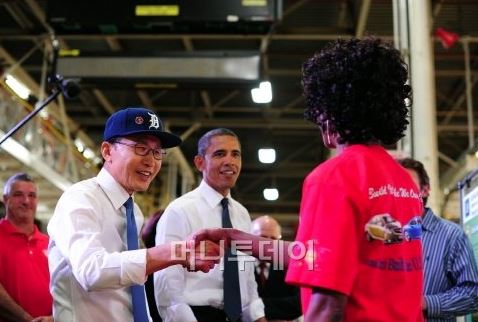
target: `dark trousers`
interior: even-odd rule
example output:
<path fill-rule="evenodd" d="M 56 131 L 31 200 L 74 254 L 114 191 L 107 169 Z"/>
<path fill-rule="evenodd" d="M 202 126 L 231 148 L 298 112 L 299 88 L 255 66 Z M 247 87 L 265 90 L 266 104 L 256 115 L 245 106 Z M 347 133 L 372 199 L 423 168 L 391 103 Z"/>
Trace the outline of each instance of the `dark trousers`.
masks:
<path fill-rule="evenodd" d="M 225 313 L 223 310 L 215 308 L 211 306 L 191 306 L 191 308 L 198 322 L 229 322 L 228 318 L 227 318 Z M 240 320 L 238 321 L 234 321 L 237 322 L 241 322 Z"/>

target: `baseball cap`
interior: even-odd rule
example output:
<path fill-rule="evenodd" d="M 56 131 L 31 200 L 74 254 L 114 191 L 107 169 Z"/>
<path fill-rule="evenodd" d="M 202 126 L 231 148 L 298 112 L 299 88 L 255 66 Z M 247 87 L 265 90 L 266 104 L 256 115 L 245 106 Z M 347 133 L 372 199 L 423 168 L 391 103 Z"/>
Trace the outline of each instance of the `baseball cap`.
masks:
<path fill-rule="evenodd" d="M 179 145 L 183 142 L 179 137 L 171 133 L 163 131 L 163 125 L 161 119 L 152 111 L 143 107 L 129 107 L 117 111 L 109 117 L 106 123 L 103 137 L 104 141 L 108 141 L 116 137 L 122 137 L 137 134 L 143 134 L 156 136 L 160 139 L 162 148 L 171 148 Z"/>

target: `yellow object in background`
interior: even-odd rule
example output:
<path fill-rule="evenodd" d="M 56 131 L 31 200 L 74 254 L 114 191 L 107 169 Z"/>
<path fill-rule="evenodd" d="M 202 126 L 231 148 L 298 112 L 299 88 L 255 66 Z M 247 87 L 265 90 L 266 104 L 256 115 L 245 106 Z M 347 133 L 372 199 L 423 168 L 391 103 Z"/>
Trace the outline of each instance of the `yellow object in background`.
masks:
<path fill-rule="evenodd" d="M 242 5 L 245 6 L 255 6 L 259 7 L 259 6 L 263 7 L 267 5 L 267 0 L 242 0 Z"/>
<path fill-rule="evenodd" d="M 135 15 L 138 16 L 178 16 L 180 11 L 180 9 L 178 5 L 137 5 L 135 8 Z"/>

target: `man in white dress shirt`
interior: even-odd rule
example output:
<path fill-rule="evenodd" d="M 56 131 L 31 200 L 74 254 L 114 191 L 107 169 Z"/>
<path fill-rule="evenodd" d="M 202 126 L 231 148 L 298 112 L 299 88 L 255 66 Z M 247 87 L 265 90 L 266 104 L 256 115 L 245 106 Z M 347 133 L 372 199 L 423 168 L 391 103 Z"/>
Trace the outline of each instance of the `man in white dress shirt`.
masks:
<path fill-rule="evenodd" d="M 251 227 L 251 221 L 248 211 L 238 202 L 231 197 L 230 190 L 235 184 L 241 170 L 241 148 L 239 140 L 235 133 L 227 129 L 221 128 L 211 130 L 202 136 L 198 143 L 198 153 L 194 159 L 195 166 L 202 174 L 203 180 L 197 188 L 173 201 L 166 209 L 157 226 L 156 245 L 181 240 L 203 228 L 222 227 L 222 209 L 221 200 L 227 197 L 229 205 L 228 209 L 232 226 L 240 230 L 249 232 Z M 224 312 L 223 275 L 223 262 L 208 273 L 195 273 L 189 272 L 179 265 L 169 267 L 154 274 L 156 300 L 160 314 L 164 322 L 223 322 L 229 320 Z M 240 303 L 242 307 L 242 321 L 265 321 L 264 314 L 264 306 L 257 293 L 257 285 L 254 275 L 254 259 L 249 256 L 238 256 L 239 272 Z"/>
<path fill-rule="evenodd" d="M 145 305 L 144 283 L 148 275 L 167 266 L 178 264 L 190 268 L 190 258 L 182 256 L 188 250 L 183 247 L 172 247 L 166 244 L 146 249 L 137 249 L 138 233 L 142 226 L 144 218 L 139 207 L 132 202 L 131 196 L 138 191 L 146 191 L 161 167 L 164 149 L 178 146 L 181 142 L 180 138 L 163 130 L 161 121 L 153 111 L 145 108 L 136 107 L 119 110 L 107 119 L 101 150 L 104 166 L 96 177 L 79 182 L 67 189 L 58 201 L 54 214 L 48 225 L 48 232 L 50 236 L 49 253 L 49 264 L 51 279 L 50 289 L 54 300 L 54 320 L 62 322 L 88 322 L 105 321 L 126 322 L 151 321 Z M 207 271 L 214 265 L 214 261 L 195 261 L 196 269 Z M 217 245 L 209 243 L 211 254 L 216 254 L 219 249 Z M 132 304 L 139 302 L 142 308 Z M 139 309 L 141 318 L 136 313 Z"/>

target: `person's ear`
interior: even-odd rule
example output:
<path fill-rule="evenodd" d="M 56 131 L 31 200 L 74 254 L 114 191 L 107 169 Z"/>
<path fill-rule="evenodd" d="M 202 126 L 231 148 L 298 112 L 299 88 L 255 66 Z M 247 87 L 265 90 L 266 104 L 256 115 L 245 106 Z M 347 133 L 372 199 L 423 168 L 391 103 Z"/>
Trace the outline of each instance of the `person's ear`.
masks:
<path fill-rule="evenodd" d="M 102 143 L 100 148 L 102 156 L 106 163 L 111 161 L 111 154 L 112 144 L 108 142 L 104 141 Z"/>
<path fill-rule="evenodd" d="M 197 155 L 194 158 L 194 163 L 198 171 L 202 172 L 204 168 L 204 165 L 205 161 L 203 156 Z"/>
<path fill-rule="evenodd" d="M 330 132 L 329 120 L 326 120 L 325 126 L 326 128 L 326 133 L 327 145 L 330 146 L 332 145 L 331 137 Z"/>
<path fill-rule="evenodd" d="M 331 126 L 329 122 L 329 120 L 325 120 L 324 126 L 322 130 L 322 139 L 326 148 L 333 149 L 337 148 L 337 139 L 336 134 L 332 131 Z"/>

